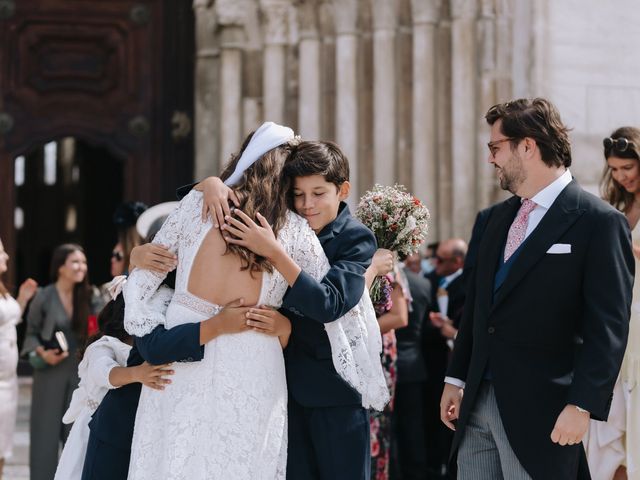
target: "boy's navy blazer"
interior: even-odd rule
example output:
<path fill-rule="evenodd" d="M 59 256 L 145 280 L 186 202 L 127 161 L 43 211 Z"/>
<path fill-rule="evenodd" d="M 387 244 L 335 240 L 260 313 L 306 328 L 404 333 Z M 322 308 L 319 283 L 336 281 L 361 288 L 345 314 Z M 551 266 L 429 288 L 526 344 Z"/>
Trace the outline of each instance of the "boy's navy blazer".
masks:
<path fill-rule="evenodd" d="M 297 402 L 304 406 L 317 407 L 361 404 L 361 396 L 339 376 L 333 365 L 329 340 L 323 325 L 339 318 L 360 302 L 365 286 L 364 272 L 370 264 L 377 247 L 373 233 L 351 215 L 348 206 L 341 202 L 336 219 L 321 230 L 318 237 L 331 266 L 330 270 L 320 283 L 302 271 L 293 286 L 287 290 L 280 311 L 292 321 L 292 332 L 289 344 L 285 352 L 285 357 L 289 392 Z"/>

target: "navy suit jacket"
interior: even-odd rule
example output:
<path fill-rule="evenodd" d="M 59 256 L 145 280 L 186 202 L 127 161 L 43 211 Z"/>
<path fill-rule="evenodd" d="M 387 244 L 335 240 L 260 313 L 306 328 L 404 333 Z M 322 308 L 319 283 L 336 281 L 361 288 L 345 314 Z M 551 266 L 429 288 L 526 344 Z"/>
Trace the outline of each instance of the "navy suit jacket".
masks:
<path fill-rule="evenodd" d="M 487 367 L 491 369 L 491 379 L 502 422 L 510 444 L 520 462 L 534 479 L 588 478 L 582 445 L 562 446 L 552 443 L 550 435 L 559 414 L 568 403 L 588 409 L 593 419 L 606 420 L 611 402 L 611 396 L 626 346 L 634 269 L 629 226 L 624 216 L 599 199 L 581 189 L 574 179 L 560 194 L 522 246 L 499 289 L 495 291 L 495 281 L 508 231 L 521 204 L 519 197 L 513 197 L 492 207 L 479 216 L 469 248 L 473 258 L 468 267 L 466 303 L 447 375 L 467 382 L 454 437 L 453 453 L 462 439 Z M 556 242 L 570 246 L 566 254 L 546 253 Z"/>
<path fill-rule="evenodd" d="M 353 217 L 345 203 L 341 203 L 336 219 L 321 230 L 318 237 L 331 266 L 330 270 L 319 283 L 302 271 L 293 286 L 285 294 L 281 311 L 292 321 L 292 332 L 289 344 L 285 352 L 285 357 L 289 392 L 299 404 L 312 407 L 355 405 L 361 403 L 360 395 L 339 376 L 333 365 L 329 340 L 323 324 L 338 319 L 355 306 L 361 299 L 365 286 L 364 274 L 377 248 L 375 238 L 371 231 Z"/>

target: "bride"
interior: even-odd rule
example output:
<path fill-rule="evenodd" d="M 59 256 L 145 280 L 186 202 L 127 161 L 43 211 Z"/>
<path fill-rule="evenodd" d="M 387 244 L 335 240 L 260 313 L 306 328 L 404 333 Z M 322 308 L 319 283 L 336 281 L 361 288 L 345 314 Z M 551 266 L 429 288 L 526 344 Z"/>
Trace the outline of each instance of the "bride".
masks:
<path fill-rule="evenodd" d="M 162 392 L 143 387 L 135 423 L 129 474 L 129 480 L 162 479 L 285 479 L 286 470 L 287 434 L 287 391 L 282 350 L 289 336 L 273 337 L 248 329 L 240 333 L 221 335 L 208 342 L 201 362 L 174 364 L 172 383 Z M 192 190 L 169 217 L 153 241 L 166 246 L 179 257 L 174 295 L 164 316 L 150 305 L 151 297 L 164 279 L 163 274 L 137 269 L 132 272 L 124 290 L 126 304 L 125 327 L 130 334 L 143 337 L 161 323 L 168 329 L 180 324 L 202 322 L 218 314 L 224 306 L 241 299 L 245 305 L 279 307 L 288 283 L 266 260 L 239 246 L 226 244 L 219 230 L 201 221 L 202 193 Z M 286 157 L 295 142 L 292 129 L 267 122 L 245 140 L 242 150 L 226 167 L 221 177 L 240 197 L 242 211 L 254 218 L 258 212 L 267 219 L 284 250 L 305 271 L 319 281 L 330 267 L 319 241 L 305 220 L 286 209 L 285 194 L 289 186 L 280 174 Z M 369 401 L 363 389 L 372 389 L 372 382 L 361 381 L 375 377 L 384 384 L 379 364 L 379 338 L 364 319 L 375 318 L 369 298 L 366 293 L 360 303 L 342 319 L 350 318 L 343 328 L 339 319 L 330 340 L 340 354 L 343 366 L 339 372 Z"/>

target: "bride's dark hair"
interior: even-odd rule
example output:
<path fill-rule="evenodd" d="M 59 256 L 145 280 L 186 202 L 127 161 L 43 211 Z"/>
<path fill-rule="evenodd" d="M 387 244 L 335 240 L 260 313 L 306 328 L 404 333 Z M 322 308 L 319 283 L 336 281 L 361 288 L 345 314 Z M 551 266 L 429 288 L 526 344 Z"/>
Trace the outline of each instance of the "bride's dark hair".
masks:
<path fill-rule="evenodd" d="M 239 198 L 240 204 L 239 208 L 257 223 L 256 213 L 258 212 L 264 216 L 271 226 L 276 235 L 285 223 L 287 212 L 286 194 L 289 189 L 290 179 L 282 177 L 282 171 L 285 160 L 290 153 L 294 142 L 292 141 L 281 145 L 265 153 L 244 172 L 242 178 L 232 187 Z M 273 267 L 264 257 L 259 256 L 242 246 L 227 244 L 227 251 L 240 256 L 243 271 L 248 269 L 252 272 L 264 271 L 273 272 Z M 232 155 L 221 174 L 221 180 L 225 180 L 231 176 L 239 160 L 255 132 L 251 132 L 244 141 L 241 150 L 236 154 Z"/>

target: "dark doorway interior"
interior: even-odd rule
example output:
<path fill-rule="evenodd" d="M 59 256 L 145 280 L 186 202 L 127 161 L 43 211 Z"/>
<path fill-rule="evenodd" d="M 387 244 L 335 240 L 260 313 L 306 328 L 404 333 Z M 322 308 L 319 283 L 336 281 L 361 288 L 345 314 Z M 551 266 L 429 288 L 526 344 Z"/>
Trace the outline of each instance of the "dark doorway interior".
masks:
<path fill-rule="evenodd" d="M 61 243 L 70 242 L 78 243 L 86 249 L 91 282 L 99 284 L 109 280 L 109 256 L 116 239 L 116 233 L 112 221 L 113 211 L 123 199 L 123 162 L 105 149 L 73 138 L 66 138 L 36 148 L 16 160 L 17 205 L 16 222 L 18 227 L 16 260 L 18 278 L 32 277 L 42 285 L 49 283 L 49 262 L 53 248 Z"/>
<path fill-rule="evenodd" d="M 35 148 L 15 160 L 15 180 L 17 195 L 15 221 L 17 229 L 16 271 L 18 279 L 33 278 L 42 286 L 50 283 L 49 266 L 52 251 L 57 245 L 68 242 L 78 243 L 84 247 L 87 255 L 91 283 L 98 285 L 110 280 L 109 264 L 112 248 L 116 242 L 116 233 L 112 220 L 113 211 L 123 199 L 123 161 L 115 157 L 107 149 L 73 138 L 64 138 Z M 23 324 L 20 333 L 25 329 Z"/>

